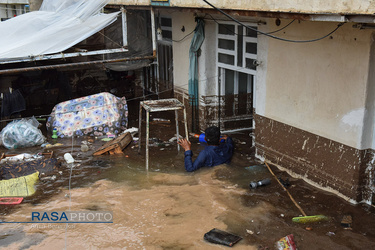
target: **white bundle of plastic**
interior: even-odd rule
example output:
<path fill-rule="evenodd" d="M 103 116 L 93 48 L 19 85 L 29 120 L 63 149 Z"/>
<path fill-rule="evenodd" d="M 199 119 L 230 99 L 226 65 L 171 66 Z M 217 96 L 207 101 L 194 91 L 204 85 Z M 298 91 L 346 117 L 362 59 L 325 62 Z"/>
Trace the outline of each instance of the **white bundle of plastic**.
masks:
<path fill-rule="evenodd" d="M 1 135 L 3 145 L 8 149 L 30 147 L 43 144 L 45 142 L 45 138 L 42 133 L 38 128 L 39 123 L 33 116 L 32 118 L 26 119 L 17 120 L 10 123 L 2 130 Z"/>

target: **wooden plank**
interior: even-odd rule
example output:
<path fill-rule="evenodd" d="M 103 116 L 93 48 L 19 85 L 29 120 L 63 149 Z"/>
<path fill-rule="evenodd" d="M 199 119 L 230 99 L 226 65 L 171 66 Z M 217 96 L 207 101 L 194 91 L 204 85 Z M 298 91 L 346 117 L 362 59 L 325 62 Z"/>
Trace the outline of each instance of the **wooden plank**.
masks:
<path fill-rule="evenodd" d="M 132 137 L 130 133 L 128 132 L 126 133 L 121 135 L 113 140 L 106 143 L 101 147 L 94 152 L 93 155 L 101 155 L 106 153 L 113 154 L 122 153 L 122 150 L 132 141 Z"/>

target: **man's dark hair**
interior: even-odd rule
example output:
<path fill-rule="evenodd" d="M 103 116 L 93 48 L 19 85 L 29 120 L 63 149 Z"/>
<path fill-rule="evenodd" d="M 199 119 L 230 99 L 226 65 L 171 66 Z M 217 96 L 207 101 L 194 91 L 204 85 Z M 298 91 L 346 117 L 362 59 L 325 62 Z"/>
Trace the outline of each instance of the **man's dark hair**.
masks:
<path fill-rule="evenodd" d="M 205 133 L 205 138 L 207 142 L 208 145 L 219 145 L 220 141 L 220 130 L 219 128 L 215 126 L 211 126 L 211 127 L 206 128 Z"/>

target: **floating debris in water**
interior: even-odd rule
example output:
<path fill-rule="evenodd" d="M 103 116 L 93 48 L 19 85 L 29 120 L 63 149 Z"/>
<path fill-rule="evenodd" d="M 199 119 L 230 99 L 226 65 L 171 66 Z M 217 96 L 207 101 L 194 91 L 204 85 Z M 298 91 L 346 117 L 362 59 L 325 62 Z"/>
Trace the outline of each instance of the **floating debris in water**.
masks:
<path fill-rule="evenodd" d="M 87 152 L 89 149 L 88 145 L 84 144 L 82 144 L 81 147 L 81 151 L 83 152 Z"/>
<path fill-rule="evenodd" d="M 336 235 L 335 234 L 334 232 L 327 232 L 326 235 L 331 237 L 332 236 Z"/>
<path fill-rule="evenodd" d="M 352 220 L 352 216 L 350 215 L 344 215 L 343 219 L 341 221 L 341 226 L 345 227 L 343 228 L 346 229 L 351 229 Z"/>
<path fill-rule="evenodd" d="M 246 229 L 246 232 L 251 235 L 253 235 L 255 233 L 251 230 Z"/>

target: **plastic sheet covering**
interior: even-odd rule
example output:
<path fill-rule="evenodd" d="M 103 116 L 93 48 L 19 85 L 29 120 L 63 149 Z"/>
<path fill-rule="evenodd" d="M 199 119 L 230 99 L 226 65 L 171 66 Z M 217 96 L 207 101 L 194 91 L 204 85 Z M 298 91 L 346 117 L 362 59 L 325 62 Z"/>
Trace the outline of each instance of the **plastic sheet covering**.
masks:
<path fill-rule="evenodd" d="M 0 23 L 0 32 L 1 36 L 0 43 L 0 60 L 4 61 L 11 58 L 19 58 L 58 53 L 67 49 L 80 42 L 104 28 L 116 20 L 117 16 L 120 12 L 108 14 L 98 13 L 110 0 L 44 0 L 40 10 L 23 14 Z"/>
<path fill-rule="evenodd" d="M 75 99 L 58 104 L 54 107 L 50 116 L 46 124 L 48 130 L 51 131 L 56 127 L 57 134 L 60 138 L 74 135 L 81 136 L 85 135 L 94 136 L 102 136 L 108 133 L 114 134 L 118 134 L 127 128 L 128 118 L 128 112 L 127 103 L 125 97 L 119 98 L 107 92 L 101 93 Z"/>
<path fill-rule="evenodd" d="M 0 197 L 25 197 L 33 195 L 36 192 L 35 185 L 39 179 L 39 172 L 35 172 L 35 173 L 25 176 L 20 177 L 7 180 L 4 180 L 0 181 Z"/>

